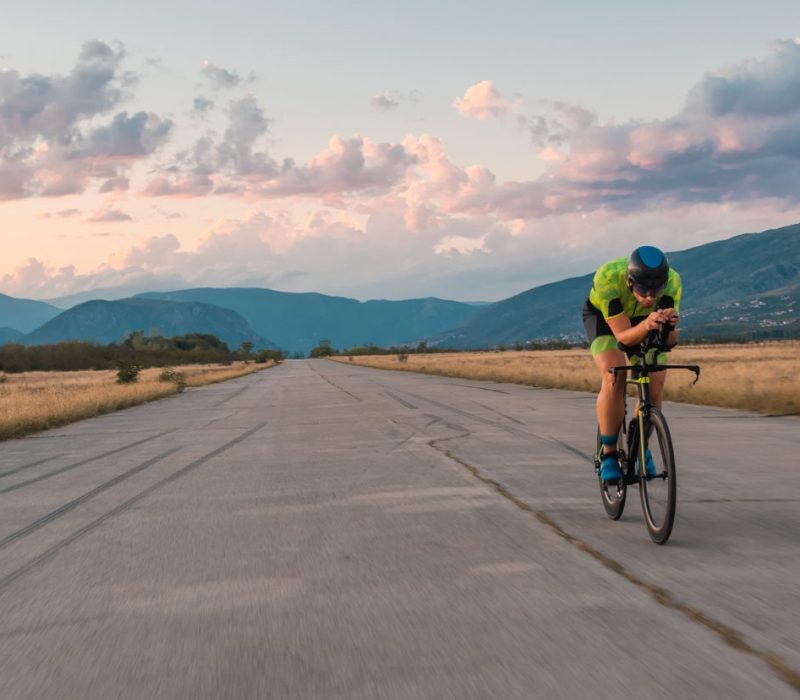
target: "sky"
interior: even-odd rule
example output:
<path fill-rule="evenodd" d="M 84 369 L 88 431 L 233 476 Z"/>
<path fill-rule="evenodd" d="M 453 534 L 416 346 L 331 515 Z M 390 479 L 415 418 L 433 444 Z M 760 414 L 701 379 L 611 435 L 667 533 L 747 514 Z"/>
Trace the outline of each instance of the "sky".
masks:
<path fill-rule="evenodd" d="M 199 0 L 66 3 L 4 0 L 0 49 L 0 293 L 44 300 L 94 290 L 106 298 L 144 291 L 206 286 L 256 286 L 294 292 L 314 291 L 363 299 L 439 297 L 467 301 L 495 301 L 545 283 L 587 272 L 646 243 L 669 251 L 800 221 L 800 7 L 796 0 L 673 2 L 668 5 L 629 0 L 540 2 L 321 1 L 212 3 Z"/>

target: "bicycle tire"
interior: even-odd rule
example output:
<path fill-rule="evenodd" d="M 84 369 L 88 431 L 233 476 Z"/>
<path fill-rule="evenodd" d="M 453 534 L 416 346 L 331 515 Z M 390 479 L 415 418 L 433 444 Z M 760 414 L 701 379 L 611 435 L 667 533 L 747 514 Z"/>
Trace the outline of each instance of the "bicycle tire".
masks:
<path fill-rule="evenodd" d="M 665 545 L 671 534 L 675 520 L 677 493 L 676 471 L 673 446 L 668 426 L 665 417 L 657 408 L 652 408 L 649 413 L 645 434 L 642 438 L 646 449 L 649 445 L 661 471 L 656 477 L 648 476 L 641 462 L 641 451 L 637 450 L 636 461 L 638 465 L 640 497 L 646 525 L 651 538 L 656 544 Z M 656 512 L 655 501 L 656 486 L 664 495 L 662 512 Z M 652 440 L 656 438 L 657 445 Z M 657 448 L 659 452 L 653 452 Z"/>
<path fill-rule="evenodd" d="M 618 485 L 611 485 L 605 484 L 598 474 L 598 479 L 602 502 L 607 516 L 612 520 L 617 520 L 622 516 L 626 501 L 627 487 L 624 477 Z M 598 426 L 597 433 L 595 455 L 594 459 L 596 467 L 599 468 L 602 457 L 603 448 L 600 439 L 600 431 Z M 614 489 L 610 495 L 608 488 Z"/>

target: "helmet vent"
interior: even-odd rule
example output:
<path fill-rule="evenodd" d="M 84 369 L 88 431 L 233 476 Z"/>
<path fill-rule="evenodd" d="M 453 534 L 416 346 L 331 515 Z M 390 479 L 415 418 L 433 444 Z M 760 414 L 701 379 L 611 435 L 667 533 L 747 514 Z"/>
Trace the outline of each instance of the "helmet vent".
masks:
<path fill-rule="evenodd" d="M 664 258 L 663 253 L 657 248 L 650 246 L 641 246 L 638 250 L 641 261 L 646 266 L 650 268 L 656 268 L 660 266 Z"/>

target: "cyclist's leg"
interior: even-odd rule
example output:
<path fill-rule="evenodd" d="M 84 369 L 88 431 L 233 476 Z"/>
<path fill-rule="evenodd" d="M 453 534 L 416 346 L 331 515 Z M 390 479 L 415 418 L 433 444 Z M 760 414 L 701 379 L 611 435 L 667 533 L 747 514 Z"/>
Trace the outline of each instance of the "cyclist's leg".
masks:
<path fill-rule="evenodd" d="M 612 437 L 618 436 L 624 417 L 625 373 L 617 374 L 616 382 L 608 369 L 612 367 L 626 365 L 628 360 L 622 351 L 608 347 L 614 339 L 611 335 L 609 340 L 605 342 L 607 349 L 598 351 L 593 358 L 601 376 L 601 386 L 596 405 L 597 419 L 601 436 Z M 604 441 L 605 452 L 614 452 L 617 448 L 616 442 Z M 602 336 L 597 340 L 605 340 Z"/>
<path fill-rule="evenodd" d="M 665 370 L 660 372 L 652 373 L 650 376 L 650 396 L 653 404 L 660 409 L 662 405 L 663 392 L 666 376 Z"/>
<path fill-rule="evenodd" d="M 609 483 L 618 482 L 622 475 L 617 458 L 617 439 L 624 416 L 625 375 L 618 375 L 617 382 L 608 371 L 609 367 L 627 365 L 626 357 L 618 348 L 613 333 L 600 312 L 587 299 L 583 308 L 583 320 L 592 356 L 601 376 L 601 386 L 597 401 L 597 417 L 603 451 L 607 457 L 603 458 L 599 475 L 603 481 Z"/>

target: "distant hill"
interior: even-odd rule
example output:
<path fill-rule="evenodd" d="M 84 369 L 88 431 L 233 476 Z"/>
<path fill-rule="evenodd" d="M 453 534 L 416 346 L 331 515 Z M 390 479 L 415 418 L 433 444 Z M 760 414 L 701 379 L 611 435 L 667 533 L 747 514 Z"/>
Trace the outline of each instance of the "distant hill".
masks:
<path fill-rule="evenodd" d="M 65 310 L 87 301 L 100 300 L 113 301 L 130 298 L 147 289 L 162 288 L 169 283 L 165 281 L 163 276 L 147 276 L 138 278 L 135 282 L 114 287 L 106 287 L 98 288 L 42 300 L 60 310 Z M 182 285 L 180 278 L 175 278 L 175 287 Z"/>
<path fill-rule="evenodd" d="M 390 345 L 416 342 L 462 324 L 481 311 L 482 306 L 432 298 L 397 301 L 374 300 L 366 302 L 314 293 L 292 293 L 256 288 L 203 288 L 168 292 L 141 293 L 136 298 L 178 301 L 199 301 L 234 310 L 243 316 L 256 332 L 271 339 L 288 352 L 305 354 L 321 340 L 330 340 L 333 346 L 339 349 L 363 344 Z"/>
<path fill-rule="evenodd" d="M 0 328 L 13 329 L 22 333 L 30 332 L 60 313 L 60 309 L 44 302 L 25 299 L 17 299 L 0 293 Z"/>
<path fill-rule="evenodd" d="M 0 345 L 8 343 L 16 343 L 21 342 L 24 337 L 24 334 L 12 328 L 0 328 Z"/>
<path fill-rule="evenodd" d="M 104 344 L 121 341 L 132 331 L 142 330 L 147 334 L 156 329 L 159 334 L 167 337 L 194 332 L 216 335 L 232 349 L 236 349 L 244 341 L 253 342 L 256 348 L 276 348 L 274 344 L 258 335 L 239 314 L 231 310 L 196 302 L 181 303 L 168 301 L 132 298 L 115 301 L 89 301 L 62 312 L 35 331 L 25 336 L 23 342 L 29 345 L 54 343 L 69 340 L 84 340 Z"/>
<path fill-rule="evenodd" d="M 800 224 L 758 233 L 746 234 L 668 254 L 672 266 L 681 273 L 684 291 L 681 309 L 684 338 L 710 338 L 730 336 L 771 336 L 800 337 Z M 529 340 L 562 339 L 579 340 L 583 338 L 581 308 L 592 284 L 593 273 L 537 287 L 483 309 L 462 326 L 431 339 L 435 345 L 460 348 L 490 347 Z"/>

